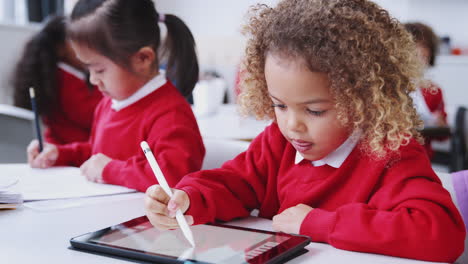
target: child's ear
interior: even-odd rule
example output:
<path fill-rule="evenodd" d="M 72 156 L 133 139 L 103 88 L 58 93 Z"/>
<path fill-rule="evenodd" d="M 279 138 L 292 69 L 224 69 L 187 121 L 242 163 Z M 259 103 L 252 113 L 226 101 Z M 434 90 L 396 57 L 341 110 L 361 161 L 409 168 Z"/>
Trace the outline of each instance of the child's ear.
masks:
<path fill-rule="evenodd" d="M 152 72 L 152 67 L 153 67 L 156 56 L 155 51 L 150 47 L 147 46 L 143 47 L 139 50 L 132 56 L 131 61 L 132 67 L 134 71 L 140 74 L 145 75 L 151 72 Z"/>

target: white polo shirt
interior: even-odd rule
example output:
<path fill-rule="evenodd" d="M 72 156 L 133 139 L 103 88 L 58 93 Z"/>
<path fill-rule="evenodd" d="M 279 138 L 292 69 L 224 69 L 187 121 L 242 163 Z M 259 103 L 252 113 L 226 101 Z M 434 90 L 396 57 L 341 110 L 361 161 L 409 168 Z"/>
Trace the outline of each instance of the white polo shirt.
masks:
<path fill-rule="evenodd" d="M 361 136 L 361 131 L 355 131 L 336 149 L 332 152 L 320 160 L 312 161 L 311 162 L 313 166 L 321 166 L 326 164 L 330 166 L 335 168 L 339 168 L 355 147 Z M 297 150 L 295 160 L 296 165 L 304 159 L 301 154 Z"/>

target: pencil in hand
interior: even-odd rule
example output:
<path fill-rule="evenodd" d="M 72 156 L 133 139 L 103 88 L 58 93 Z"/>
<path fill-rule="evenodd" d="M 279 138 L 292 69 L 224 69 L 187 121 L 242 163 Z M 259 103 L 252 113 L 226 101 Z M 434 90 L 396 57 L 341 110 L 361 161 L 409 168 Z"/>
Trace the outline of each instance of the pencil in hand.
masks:
<path fill-rule="evenodd" d="M 33 87 L 30 87 L 29 90 L 30 97 L 31 101 L 32 109 L 34 113 L 34 119 L 36 130 L 37 138 L 39 142 L 39 152 L 42 152 L 43 148 L 43 143 L 41 133 L 40 125 L 40 121 L 37 107 L 36 102 L 35 96 L 35 92 Z"/>

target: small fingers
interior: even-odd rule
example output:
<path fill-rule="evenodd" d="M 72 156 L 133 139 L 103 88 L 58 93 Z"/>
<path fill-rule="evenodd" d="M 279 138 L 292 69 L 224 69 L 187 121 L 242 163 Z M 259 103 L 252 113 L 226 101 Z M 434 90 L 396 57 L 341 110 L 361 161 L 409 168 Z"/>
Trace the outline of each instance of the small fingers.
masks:
<path fill-rule="evenodd" d="M 194 224 L 194 220 L 193 216 L 189 215 L 184 215 L 184 217 L 186 220 L 188 225 L 192 225 Z"/>
<path fill-rule="evenodd" d="M 35 157 L 31 164 L 32 167 L 37 168 L 46 168 L 52 166 L 50 165 L 54 163 L 47 158 L 47 153 L 45 152 L 41 152 Z"/>
<path fill-rule="evenodd" d="M 189 207 L 190 202 L 187 194 L 183 191 L 174 189 L 174 193 L 172 197 L 168 203 L 168 209 L 170 212 L 170 216 L 174 216 L 176 211 L 179 209 L 184 213 L 186 212 Z"/>
<path fill-rule="evenodd" d="M 89 178 L 88 171 L 88 165 L 89 159 L 83 163 L 80 167 L 80 171 L 81 175 L 83 175 L 88 180 L 92 180 Z"/>
<path fill-rule="evenodd" d="M 147 212 L 146 214 L 152 225 L 156 227 L 157 229 L 162 230 L 175 229 L 179 228 L 178 221 L 174 218 L 169 217 L 165 215 L 152 213 L 151 212 Z"/>
<path fill-rule="evenodd" d="M 272 222 L 272 227 L 274 231 L 279 231 L 279 227 L 278 224 L 280 216 L 279 215 L 275 215 L 274 217 L 273 215 Z"/>
<path fill-rule="evenodd" d="M 91 171 L 90 164 L 90 159 L 87 160 L 87 161 L 83 163 L 80 167 L 80 172 L 87 180 L 91 182 L 102 183 L 102 181 L 100 178 L 96 178 Z"/>
<path fill-rule="evenodd" d="M 169 214 L 166 204 L 160 202 L 147 195 L 146 195 L 144 199 L 145 208 L 147 212 L 151 212 L 151 213 L 167 215 Z"/>
<path fill-rule="evenodd" d="M 28 162 L 31 166 L 35 165 L 33 163 L 34 159 L 38 156 L 39 152 L 38 145 L 39 147 L 39 143 L 37 139 L 31 141 L 27 148 L 27 154 Z"/>
<path fill-rule="evenodd" d="M 159 185 L 156 184 L 149 187 L 146 192 L 146 195 L 151 198 L 162 203 L 166 204 L 168 203 L 170 198 L 163 189 L 160 185 Z"/>
<path fill-rule="evenodd" d="M 31 166 L 37 168 L 47 168 L 52 166 L 55 164 L 58 155 L 56 146 L 50 144 L 46 144 L 45 147 L 41 153 L 37 152 L 37 154 L 34 158 L 31 163 Z M 33 148 L 33 155 L 35 150 Z M 38 151 L 38 148 L 35 149 Z"/>

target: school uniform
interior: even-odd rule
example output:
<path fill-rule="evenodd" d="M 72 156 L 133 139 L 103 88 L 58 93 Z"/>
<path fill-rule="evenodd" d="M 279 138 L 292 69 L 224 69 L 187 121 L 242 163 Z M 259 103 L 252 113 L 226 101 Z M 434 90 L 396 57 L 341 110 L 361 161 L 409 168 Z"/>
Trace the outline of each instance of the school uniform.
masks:
<path fill-rule="evenodd" d="M 184 177 L 176 187 L 185 191 L 190 196 L 190 207 L 185 214 L 193 216 L 196 224 L 218 220 L 227 221 L 236 218 L 249 216 L 251 210 L 259 209 L 259 217 L 271 218 L 286 209 L 302 203 L 314 208 L 305 218 L 300 228 L 300 234 L 310 236 L 314 242 L 326 242 L 337 248 L 355 251 L 367 252 L 434 261 L 453 261 L 462 253 L 465 234 L 463 222 L 447 191 L 442 187 L 439 179 L 432 169 L 422 146 L 413 140 L 385 159 L 376 160 L 365 154 L 359 146 L 359 137 L 354 135 L 349 138 L 337 149 L 321 160 L 312 162 L 303 159 L 281 133 L 276 123 L 273 123 L 251 143 L 249 149 L 218 169 L 193 173 Z"/>
<path fill-rule="evenodd" d="M 442 91 L 435 83 L 430 82 L 424 87 L 422 87 L 411 93 L 411 95 L 418 113 L 425 126 L 437 126 L 439 121 L 435 113 L 440 113 L 445 121 L 447 116 L 443 99 Z M 434 156 L 434 152 L 431 145 L 431 140 L 445 140 L 447 137 L 425 137 L 425 142 L 424 147 L 430 159 Z"/>
<path fill-rule="evenodd" d="M 428 86 L 420 89 L 423 98 L 428 110 L 432 114 L 436 112 L 440 112 L 446 123 L 447 121 L 447 114 L 445 111 L 445 106 L 442 91 L 440 87 L 435 84 L 431 82 Z M 430 158 L 434 157 L 434 152 L 431 145 L 432 140 L 440 141 L 448 139 L 446 137 L 425 137 L 425 142 L 424 146 Z M 427 125 L 431 125 L 430 123 Z"/>
<path fill-rule="evenodd" d="M 56 165 L 70 165 L 79 166 L 94 154 L 101 153 L 113 159 L 103 170 L 103 179 L 105 183 L 120 185 L 144 191 L 150 186 L 158 183 L 140 146 L 141 141 L 147 141 L 170 186 L 174 186 L 184 175 L 201 169 L 203 159 L 205 151 L 200 133 L 194 116 L 189 104 L 171 83 L 167 81 L 165 75 L 161 73 L 146 84 L 130 97 L 122 101 L 115 101 L 105 96 L 96 109 L 90 141 L 86 143 L 75 143 L 58 147 L 59 155 Z"/>
<path fill-rule="evenodd" d="M 65 63 L 58 63 L 57 71 L 58 105 L 51 114 L 43 117 L 43 121 L 46 126 L 44 133 L 45 140 L 50 143 L 55 144 L 65 144 L 78 141 L 87 141 L 90 135 L 94 111 L 103 94 L 96 89 L 90 89 L 86 83 L 84 74 L 77 69 Z"/>

